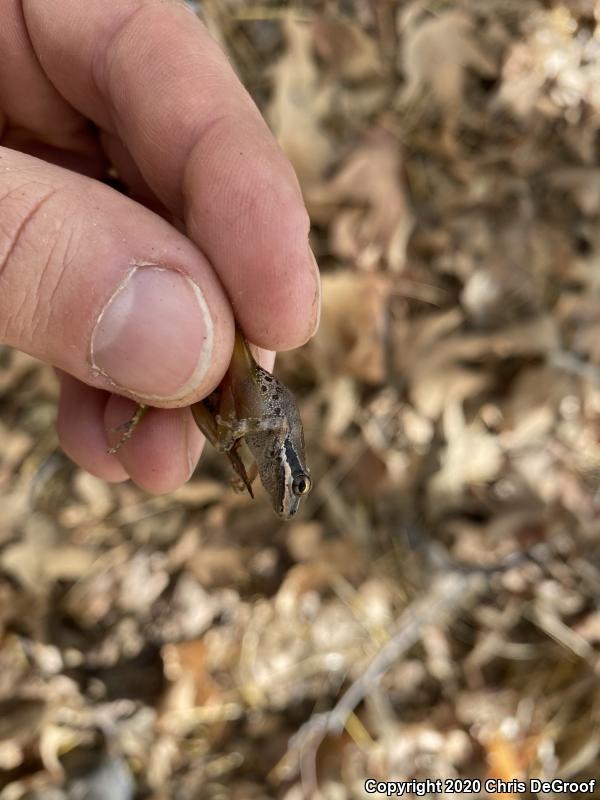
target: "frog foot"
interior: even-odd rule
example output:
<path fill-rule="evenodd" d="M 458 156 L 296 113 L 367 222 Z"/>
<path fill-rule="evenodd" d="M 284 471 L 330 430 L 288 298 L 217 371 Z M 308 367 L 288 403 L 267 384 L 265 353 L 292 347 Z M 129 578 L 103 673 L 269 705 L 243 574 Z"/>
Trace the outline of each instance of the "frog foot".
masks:
<path fill-rule="evenodd" d="M 116 427 L 111 429 L 111 432 L 122 432 L 122 435 L 116 444 L 107 450 L 108 453 L 113 455 L 117 453 L 120 448 L 131 438 L 135 430 L 146 414 L 149 408 L 147 405 L 139 405 L 135 413 L 130 419 Z"/>

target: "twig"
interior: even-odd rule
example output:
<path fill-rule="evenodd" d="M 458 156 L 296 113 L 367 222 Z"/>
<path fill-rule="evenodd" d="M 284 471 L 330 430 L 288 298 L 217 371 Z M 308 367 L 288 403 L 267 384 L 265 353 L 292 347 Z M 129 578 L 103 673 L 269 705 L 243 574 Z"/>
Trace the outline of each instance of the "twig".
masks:
<path fill-rule="evenodd" d="M 595 384 L 600 384 L 600 369 L 595 365 L 584 361 L 573 353 L 563 350 L 557 350 L 550 353 L 548 359 L 550 365 L 563 371 L 588 380 Z"/>
<path fill-rule="evenodd" d="M 438 624 L 453 614 L 459 608 L 469 601 L 473 594 L 482 591 L 485 585 L 484 577 L 481 572 L 467 573 L 459 569 L 438 574 L 426 596 L 412 603 L 403 613 L 391 638 L 377 654 L 365 671 L 344 693 L 332 711 L 312 717 L 299 731 L 292 741 L 291 747 L 300 749 L 300 773 L 305 797 L 311 798 L 317 790 L 316 757 L 320 745 L 328 734 L 339 735 L 345 727 L 350 716 L 395 662 L 410 650 L 420 639 L 423 629 L 432 624 Z"/>

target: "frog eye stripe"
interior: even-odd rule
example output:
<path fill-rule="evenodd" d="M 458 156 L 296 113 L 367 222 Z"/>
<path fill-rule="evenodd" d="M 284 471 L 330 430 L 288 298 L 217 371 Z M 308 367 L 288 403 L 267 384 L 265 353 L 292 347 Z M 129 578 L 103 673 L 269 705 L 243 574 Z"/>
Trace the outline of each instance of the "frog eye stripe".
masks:
<path fill-rule="evenodd" d="M 301 464 L 297 454 L 289 437 L 286 437 L 284 442 L 285 456 L 288 464 L 289 464 L 292 476 L 298 476 L 304 474 L 304 469 Z"/>

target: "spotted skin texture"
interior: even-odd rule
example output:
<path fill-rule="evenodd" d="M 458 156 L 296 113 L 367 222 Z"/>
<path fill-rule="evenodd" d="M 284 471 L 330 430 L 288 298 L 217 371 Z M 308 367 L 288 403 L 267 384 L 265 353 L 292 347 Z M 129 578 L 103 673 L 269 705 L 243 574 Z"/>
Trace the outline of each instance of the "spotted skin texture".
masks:
<path fill-rule="evenodd" d="M 251 481 L 236 451 L 240 441 L 244 439 L 255 461 L 260 480 L 269 496 L 274 510 L 283 519 L 290 519 L 297 513 L 302 497 L 311 490 L 310 474 L 306 465 L 304 435 L 298 406 L 292 392 L 273 376 L 257 364 L 244 338 L 238 330 L 230 368 L 220 386 L 207 400 L 193 408 L 196 422 L 215 447 L 227 454 L 233 467 L 251 493 Z"/>

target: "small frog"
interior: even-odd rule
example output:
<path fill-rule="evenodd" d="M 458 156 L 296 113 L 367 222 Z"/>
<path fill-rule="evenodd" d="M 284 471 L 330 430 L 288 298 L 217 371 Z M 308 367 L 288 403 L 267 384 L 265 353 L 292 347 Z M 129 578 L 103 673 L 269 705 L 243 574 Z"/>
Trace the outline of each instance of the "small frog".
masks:
<path fill-rule="evenodd" d="M 305 449 L 302 423 L 296 401 L 292 393 L 279 381 L 257 364 L 241 332 L 236 330 L 233 354 L 229 369 L 217 389 L 204 400 L 190 406 L 198 426 L 214 447 L 228 456 L 231 464 L 252 497 L 252 484 L 257 472 L 275 511 L 283 519 L 290 519 L 296 514 L 302 497 L 309 493 L 312 485 L 310 475 L 305 463 Z M 124 426 L 125 432 L 117 445 L 108 452 L 115 452 L 128 439 L 146 412 L 147 406 L 140 406 L 133 418 Z M 249 477 L 238 450 L 244 440 L 256 461 Z"/>

